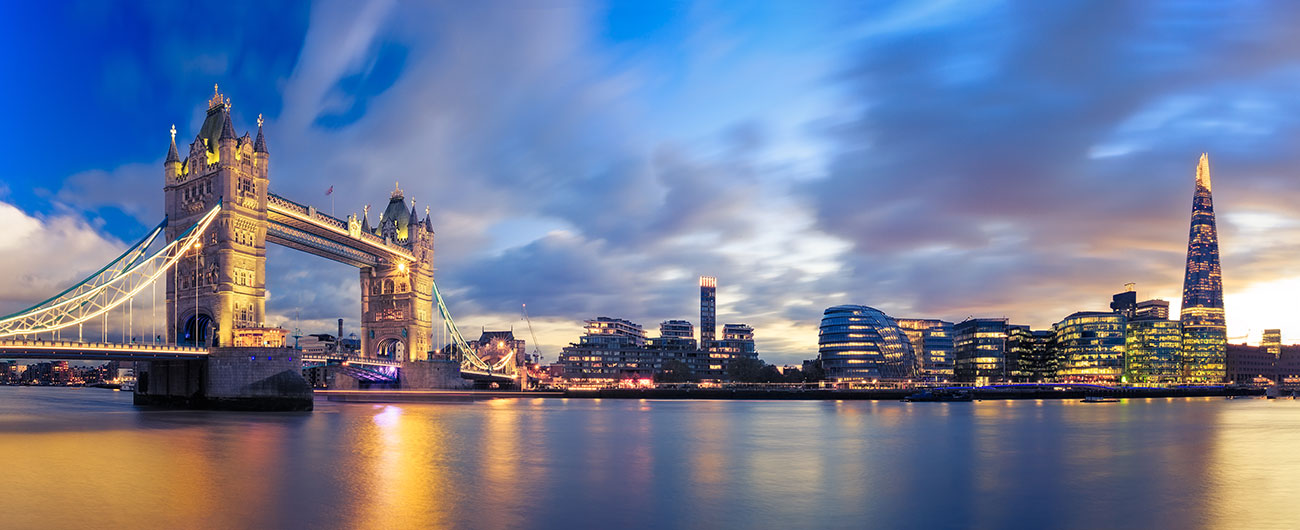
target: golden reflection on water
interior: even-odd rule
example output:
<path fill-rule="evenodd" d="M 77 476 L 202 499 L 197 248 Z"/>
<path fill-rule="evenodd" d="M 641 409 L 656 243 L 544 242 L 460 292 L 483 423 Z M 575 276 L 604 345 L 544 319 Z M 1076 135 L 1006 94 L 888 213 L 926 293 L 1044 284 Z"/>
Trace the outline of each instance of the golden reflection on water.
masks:
<path fill-rule="evenodd" d="M 1220 409 L 1214 431 L 1213 449 L 1208 457 L 1213 460 L 1207 480 L 1211 494 L 1206 499 L 1213 522 L 1212 526 L 1223 528 L 1300 528 L 1300 428 L 1300 402 L 1289 399 L 1235 400 L 1230 411 Z"/>

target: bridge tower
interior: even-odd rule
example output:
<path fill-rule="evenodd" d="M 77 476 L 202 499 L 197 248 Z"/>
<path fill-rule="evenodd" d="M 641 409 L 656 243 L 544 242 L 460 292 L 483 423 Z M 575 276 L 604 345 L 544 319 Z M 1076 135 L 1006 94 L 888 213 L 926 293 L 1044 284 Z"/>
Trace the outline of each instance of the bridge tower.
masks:
<path fill-rule="evenodd" d="M 209 103 L 206 118 L 185 159 L 179 158 L 173 125 L 171 146 L 164 164 L 166 214 L 169 220 L 166 230 L 167 241 L 175 240 L 205 212 L 221 201 L 222 209 L 197 249 L 191 249 L 167 278 L 167 305 L 168 340 L 184 344 L 227 347 L 235 345 L 236 331 L 241 328 L 260 328 L 264 326 L 266 289 L 265 280 L 268 174 L 268 154 L 259 115 L 257 138 L 253 140 L 247 133 L 237 138 L 230 115 L 231 103 L 215 88 Z"/>
<path fill-rule="evenodd" d="M 408 211 L 403 191 L 396 185 L 389 202 L 379 219 L 378 227 L 371 229 L 367 211 L 359 225 L 349 229 L 368 231 L 384 238 L 386 244 L 399 246 L 408 250 L 415 260 L 385 260 L 374 266 L 360 267 L 360 285 L 362 296 L 362 332 L 361 347 L 363 356 L 400 361 L 424 361 L 430 359 L 433 303 L 433 280 L 434 234 L 428 212 L 421 222 L 413 202 Z"/>

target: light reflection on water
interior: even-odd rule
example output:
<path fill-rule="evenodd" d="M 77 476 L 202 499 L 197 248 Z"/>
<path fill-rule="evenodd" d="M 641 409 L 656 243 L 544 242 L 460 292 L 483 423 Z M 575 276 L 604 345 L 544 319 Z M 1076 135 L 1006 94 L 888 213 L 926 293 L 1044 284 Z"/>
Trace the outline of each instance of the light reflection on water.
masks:
<path fill-rule="evenodd" d="M 1057 527 L 1062 528 L 1294 528 L 1300 519 L 1300 400 L 1151 399 L 1099 405 L 1047 400 L 964 403 L 683 401 L 522 399 L 450 404 L 338 404 L 319 400 L 314 414 L 260 414 L 134 410 L 128 394 L 98 390 L 0 387 L 0 527 L 151 526 L 155 527 L 540 528 L 574 527 L 947 528 Z"/>

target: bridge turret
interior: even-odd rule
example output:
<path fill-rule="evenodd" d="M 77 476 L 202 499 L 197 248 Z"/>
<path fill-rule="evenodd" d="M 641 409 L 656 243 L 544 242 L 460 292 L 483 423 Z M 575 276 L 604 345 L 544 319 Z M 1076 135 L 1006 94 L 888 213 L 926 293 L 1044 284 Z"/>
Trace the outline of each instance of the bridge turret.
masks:
<path fill-rule="evenodd" d="M 175 139 L 176 131 L 175 124 L 170 128 L 171 136 L 169 151 L 165 160 L 164 165 L 166 184 L 169 185 L 175 182 L 182 168 Z"/>
<path fill-rule="evenodd" d="M 253 156 L 255 171 L 263 178 L 267 178 L 267 173 L 269 153 L 266 144 L 263 132 L 263 117 L 259 113 L 257 121 L 258 126 L 257 135 L 253 145 Z"/>

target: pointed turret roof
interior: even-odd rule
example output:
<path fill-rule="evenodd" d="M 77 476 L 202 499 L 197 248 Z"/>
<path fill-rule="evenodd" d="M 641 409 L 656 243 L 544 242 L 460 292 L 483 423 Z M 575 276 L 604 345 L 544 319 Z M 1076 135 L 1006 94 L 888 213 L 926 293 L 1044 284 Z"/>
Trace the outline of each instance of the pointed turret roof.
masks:
<path fill-rule="evenodd" d="M 236 139 L 237 137 L 233 127 L 229 111 L 229 104 L 222 113 L 223 119 L 222 131 L 219 140 Z"/>
<path fill-rule="evenodd" d="M 258 133 L 255 140 L 253 148 L 255 152 L 265 153 L 269 154 L 264 138 L 263 131 L 263 118 L 261 114 L 258 115 Z"/>
<path fill-rule="evenodd" d="M 426 210 L 425 214 L 426 214 L 423 222 L 427 231 L 431 233 L 434 231 L 432 226 L 431 219 L 428 206 L 426 206 Z"/>
<path fill-rule="evenodd" d="M 178 162 L 180 161 L 177 147 L 175 141 L 176 129 L 174 125 L 171 126 L 171 140 L 168 154 L 165 162 L 169 163 L 172 162 Z"/>

